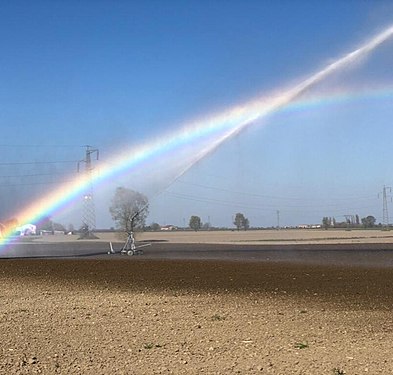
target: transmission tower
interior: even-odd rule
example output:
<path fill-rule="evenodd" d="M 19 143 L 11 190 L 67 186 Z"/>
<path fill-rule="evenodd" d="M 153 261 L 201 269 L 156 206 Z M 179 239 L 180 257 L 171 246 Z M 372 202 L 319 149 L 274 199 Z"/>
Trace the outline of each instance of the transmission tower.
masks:
<path fill-rule="evenodd" d="M 385 229 L 388 229 L 389 225 L 388 206 L 387 201 L 389 197 L 391 201 L 391 197 L 387 195 L 390 193 L 391 193 L 391 187 L 383 186 L 383 190 L 382 193 L 381 193 L 378 194 L 379 198 L 381 194 L 382 194 L 383 204 L 383 225 Z"/>
<path fill-rule="evenodd" d="M 96 154 L 96 160 L 100 159 L 99 158 L 99 149 L 94 149 L 90 146 L 86 144 L 85 159 L 78 161 L 78 172 L 81 172 L 80 168 L 80 164 L 83 163 L 86 165 L 83 171 L 86 185 L 82 198 L 83 206 L 82 220 L 83 230 L 82 236 L 85 238 L 93 237 L 92 233 L 95 229 L 96 225 L 95 211 L 95 207 L 93 194 L 92 175 L 93 168 L 92 163 L 92 155 Z"/>

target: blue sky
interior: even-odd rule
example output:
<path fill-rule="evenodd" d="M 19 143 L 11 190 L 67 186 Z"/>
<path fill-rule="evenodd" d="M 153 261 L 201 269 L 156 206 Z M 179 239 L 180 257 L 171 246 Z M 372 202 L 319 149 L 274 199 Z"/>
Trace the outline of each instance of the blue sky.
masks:
<path fill-rule="evenodd" d="M 180 128 L 189 121 L 223 111 L 235 105 L 291 86 L 353 49 L 374 34 L 393 23 L 393 5 L 391 1 L 128 1 L 17 1 L 0 4 L 0 43 L 1 47 L 0 80 L 0 126 L 2 133 L 0 144 L 0 218 L 6 219 L 28 202 L 76 174 L 76 161 L 83 158 L 85 144 L 100 148 L 100 162 L 110 159 L 114 154 Z M 276 211 L 280 209 L 281 225 L 320 222 L 323 216 L 335 216 L 342 221 L 344 214 L 374 215 L 382 222 L 382 201 L 376 197 L 384 184 L 393 186 L 392 157 L 392 94 L 276 113 L 251 127 L 192 168 L 176 182 L 171 179 L 177 173 L 169 168 L 167 173 L 156 174 L 153 160 L 143 170 L 133 171 L 94 188 L 97 208 L 97 227 L 113 226 L 107 207 L 117 185 L 121 185 L 145 192 L 151 201 L 149 222 L 181 225 L 195 214 L 217 226 L 229 226 L 235 212 L 243 212 L 254 226 L 276 225 Z M 338 90 L 368 90 L 393 87 L 393 43 L 389 40 L 366 59 L 321 83 L 308 94 L 312 97 Z M 79 202 L 75 203 L 57 219 L 78 226 L 81 216 Z M 177 155 L 169 155 L 167 164 L 172 164 Z"/>

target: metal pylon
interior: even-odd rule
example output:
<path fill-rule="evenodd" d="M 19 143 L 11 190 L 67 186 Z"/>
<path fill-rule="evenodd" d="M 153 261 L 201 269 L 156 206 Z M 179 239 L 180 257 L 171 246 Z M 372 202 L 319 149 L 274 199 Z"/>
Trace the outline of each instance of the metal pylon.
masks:
<path fill-rule="evenodd" d="M 86 147 L 85 159 L 78 162 L 78 172 L 80 172 L 80 164 L 84 162 L 85 166 L 84 171 L 83 171 L 86 184 L 86 188 L 83 193 L 82 200 L 83 205 L 82 222 L 83 232 L 88 235 L 94 231 L 96 227 L 95 207 L 94 200 L 92 178 L 92 173 L 93 169 L 92 162 L 92 154 L 96 154 L 96 161 L 99 157 L 99 149 L 94 149 L 88 145 L 84 147 Z"/>
<path fill-rule="evenodd" d="M 391 187 L 385 186 L 383 186 L 382 196 L 383 202 L 383 225 L 385 229 L 388 229 L 389 225 L 388 205 L 388 198 L 392 199 L 391 198 L 388 194 L 391 193 Z"/>

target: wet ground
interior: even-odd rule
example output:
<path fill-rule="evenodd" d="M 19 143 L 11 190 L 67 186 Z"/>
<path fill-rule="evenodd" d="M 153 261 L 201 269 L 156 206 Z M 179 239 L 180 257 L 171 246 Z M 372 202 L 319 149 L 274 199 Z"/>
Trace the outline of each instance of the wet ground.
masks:
<path fill-rule="evenodd" d="M 393 267 L 393 244 L 389 243 L 371 244 L 317 244 L 265 245 L 219 244 L 184 244 L 164 242 L 152 242 L 150 246 L 143 248 L 144 255 L 139 256 L 144 259 L 215 260 L 265 262 L 284 262 L 310 264 L 375 267 Z M 42 258 L 61 257 L 92 258 L 103 259 L 116 258 L 123 259 L 131 257 L 119 254 L 122 244 L 118 243 L 112 244 L 117 254 L 107 255 L 110 248 L 109 243 L 103 242 L 76 241 L 74 242 L 44 243 L 36 242 L 15 242 L 4 247 L 0 253 L 0 258 Z"/>

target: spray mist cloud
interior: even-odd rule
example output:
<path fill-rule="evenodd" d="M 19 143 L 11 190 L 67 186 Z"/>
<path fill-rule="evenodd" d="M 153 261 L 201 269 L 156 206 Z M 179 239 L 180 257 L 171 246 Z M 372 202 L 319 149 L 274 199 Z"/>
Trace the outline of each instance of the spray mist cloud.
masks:
<path fill-rule="evenodd" d="M 288 105 L 295 100 L 302 94 L 331 75 L 369 55 L 375 49 L 393 36 L 393 26 L 390 26 L 354 50 L 340 58 L 296 85 L 277 94 L 258 99 L 230 109 L 221 114 L 209 118 L 186 126 L 171 135 L 137 147 L 116 156 L 106 164 L 102 165 L 100 174 L 94 177 L 94 183 L 103 183 L 119 174 L 132 171 L 144 162 L 159 157 L 164 154 L 194 142 L 204 136 L 215 135 L 195 156 L 190 157 L 185 167 L 178 172 L 177 179 L 194 165 L 214 151 L 224 142 L 243 131 L 246 127 Z M 65 184 L 41 199 L 35 201 L 30 205 L 15 215 L 21 224 L 29 222 L 34 222 L 45 216 L 55 212 L 63 207 L 78 196 L 87 186 L 91 182 L 79 177 L 74 180 Z"/>

